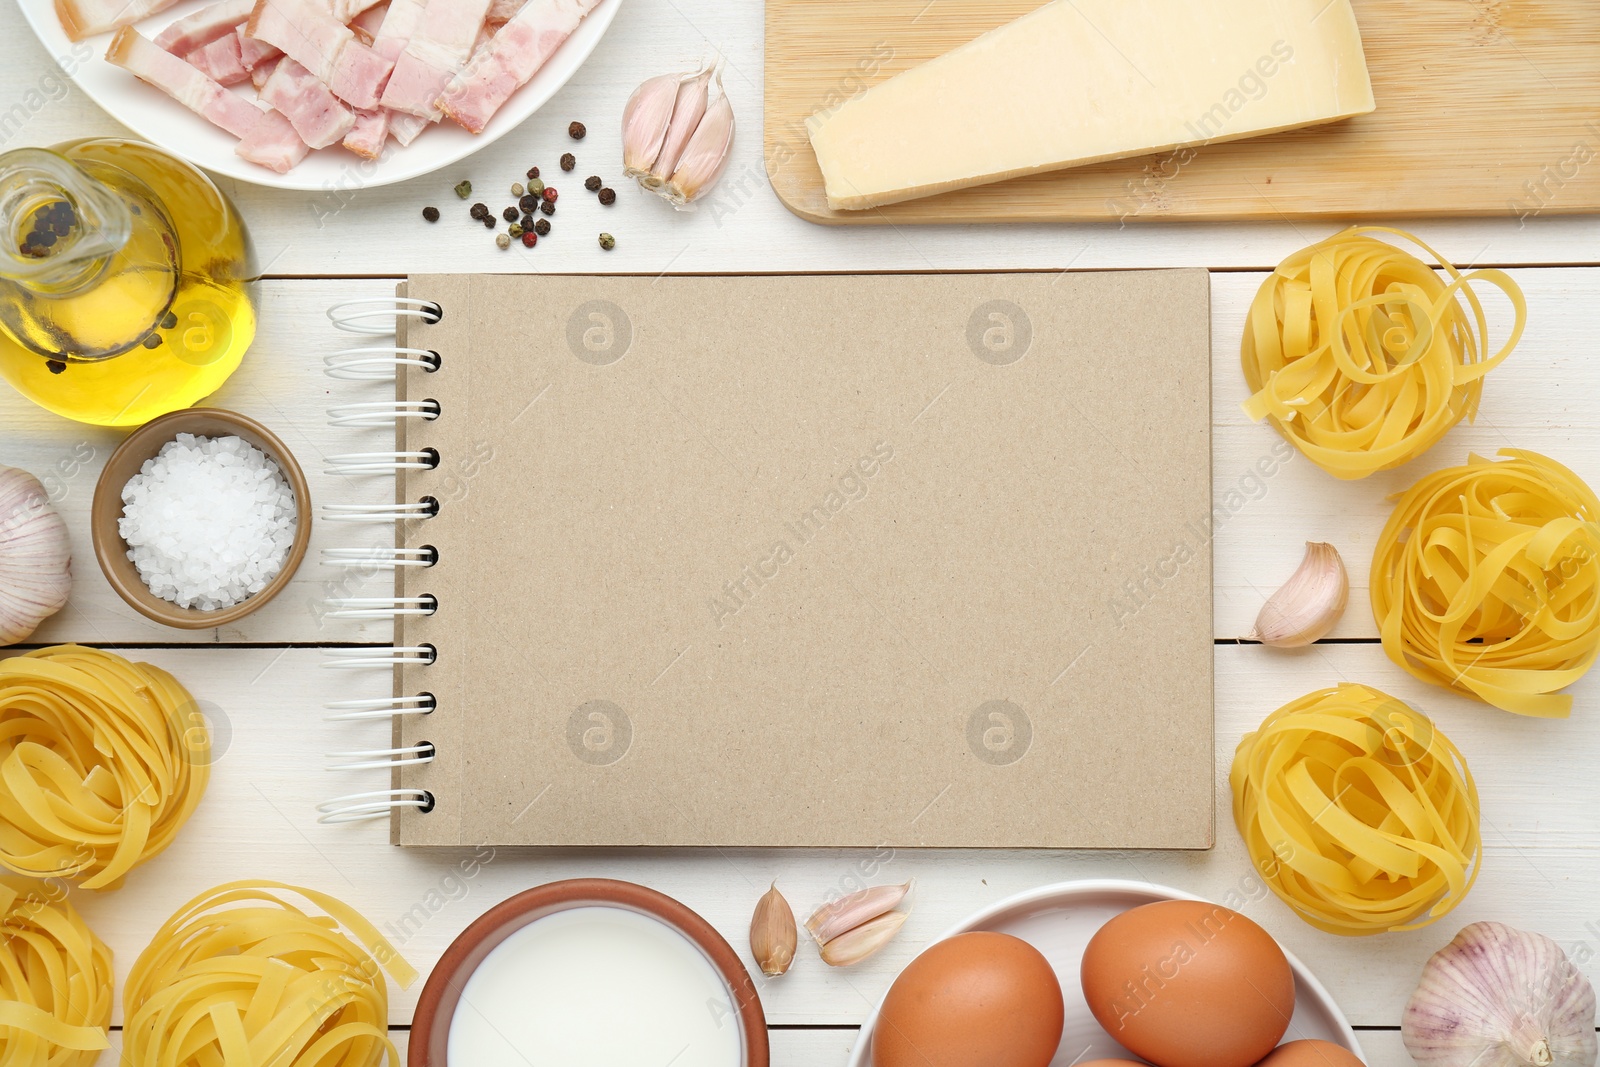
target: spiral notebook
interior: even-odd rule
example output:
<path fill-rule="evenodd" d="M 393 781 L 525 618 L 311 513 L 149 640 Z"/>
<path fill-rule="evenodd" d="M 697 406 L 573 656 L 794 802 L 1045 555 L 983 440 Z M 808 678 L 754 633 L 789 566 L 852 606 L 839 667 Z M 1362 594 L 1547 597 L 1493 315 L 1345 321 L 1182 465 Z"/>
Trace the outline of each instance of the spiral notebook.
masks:
<path fill-rule="evenodd" d="M 398 844 L 1209 848 L 1213 839 L 1209 288 L 1204 270 L 1150 272 L 728 277 L 414 276 L 401 286 L 397 332 L 397 495 L 395 700 L 392 835 Z"/>

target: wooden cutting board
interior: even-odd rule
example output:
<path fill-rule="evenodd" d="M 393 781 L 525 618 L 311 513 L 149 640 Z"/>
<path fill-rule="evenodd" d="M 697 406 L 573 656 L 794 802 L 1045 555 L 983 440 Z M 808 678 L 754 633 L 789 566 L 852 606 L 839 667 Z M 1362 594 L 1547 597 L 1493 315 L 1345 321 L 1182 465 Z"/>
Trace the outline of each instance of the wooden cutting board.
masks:
<path fill-rule="evenodd" d="M 766 0 L 765 149 L 769 177 L 782 202 L 803 218 L 827 224 L 1196 219 L 1385 218 L 1399 216 L 1526 216 L 1600 212 L 1600 0 L 1353 0 L 1378 104 L 1376 112 L 1346 122 L 1199 148 L 1190 160 L 1168 153 L 1039 175 L 859 212 L 832 212 L 805 129 L 806 116 L 1038 7 L 1038 0 Z M 1249 0 L 1196 0 L 1226 5 Z"/>

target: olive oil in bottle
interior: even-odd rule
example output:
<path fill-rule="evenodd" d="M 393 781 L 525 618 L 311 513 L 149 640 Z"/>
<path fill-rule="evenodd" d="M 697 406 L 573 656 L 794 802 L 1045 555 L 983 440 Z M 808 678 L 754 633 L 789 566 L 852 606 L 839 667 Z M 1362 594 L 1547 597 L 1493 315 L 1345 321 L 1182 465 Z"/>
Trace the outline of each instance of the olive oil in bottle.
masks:
<path fill-rule="evenodd" d="M 202 171 L 151 146 L 117 137 L 72 142 L 52 150 L 19 149 L 0 156 L 0 377 L 40 405 L 72 420 L 106 426 L 133 426 L 200 401 L 220 387 L 236 369 L 254 337 L 256 322 L 251 287 L 257 272 L 249 236 L 233 205 Z"/>

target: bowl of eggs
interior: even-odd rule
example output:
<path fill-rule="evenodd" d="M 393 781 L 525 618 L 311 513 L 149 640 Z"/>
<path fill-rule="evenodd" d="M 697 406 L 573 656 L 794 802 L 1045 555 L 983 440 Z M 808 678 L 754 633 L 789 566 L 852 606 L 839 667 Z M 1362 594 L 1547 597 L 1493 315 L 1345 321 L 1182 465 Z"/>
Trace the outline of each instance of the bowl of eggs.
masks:
<path fill-rule="evenodd" d="M 1047 1067 L 1052 1063 L 1092 1067 L 1362 1067 L 1356 1036 L 1333 999 L 1308 970 L 1253 921 L 1233 910 L 1163 886 L 1134 881 L 1096 880 L 1053 884 L 1012 897 L 975 914 L 928 947 L 903 970 L 862 1028 L 849 1067 L 974 1067 L 1003 1061 L 1010 1067 Z"/>

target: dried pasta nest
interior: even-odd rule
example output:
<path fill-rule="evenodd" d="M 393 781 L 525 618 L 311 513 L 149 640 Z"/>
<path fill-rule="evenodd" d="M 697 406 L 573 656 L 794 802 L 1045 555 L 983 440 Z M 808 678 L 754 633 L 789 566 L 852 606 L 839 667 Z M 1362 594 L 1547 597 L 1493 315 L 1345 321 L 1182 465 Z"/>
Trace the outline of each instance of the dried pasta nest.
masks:
<path fill-rule="evenodd" d="M 1386 227 L 1353 227 L 1289 256 L 1261 285 L 1248 314 L 1240 352 L 1244 374 L 1252 395 L 1243 407 L 1254 420 L 1267 419 L 1311 461 L 1340 479 L 1356 479 L 1403 464 L 1425 452 L 1462 419 L 1476 416 L 1484 376 L 1502 362 L 1522 337 L 1527 305 L 1519 286 L 1501 270 L 1485 269 L 1462 274 L 1414 236 Z M 1516 316 L 1507 341 L 1489 356 L 1488 320 L 1474 283 L 1500 288 L 1510 300 Z M 1421 248 L 1442 265 L 1448 284 L 1423 260 L 1371 234 L 1395 235 Z"/>
<path fill-rule="evenodd" d="M 0 865 L 22 875 L 76 879 L 84 888 L 114 888 L 131 869 L 165 849 L 196 808 L 209 780 L 210 736 L 194 698 L 169 674 L 149 664 L 134 663 L 112 653 L 66 644 L 0 661 Z"/>
<path fill-rule="evenodd" d="M 1461 753 L 1428 719 L 1399 700 L 1367 686 L 1344 684 L 1312 692 L 1278 709 L 1240 742 L 1230 774 L 1234 818 L 1254 865 L 1268 886 L 1307 923 L 1330 933 L 1358 935 L 1426 926 L 1453 909 L 1474 883 L 1482 858 L 1477 788 Z"/>
<path fill-rule="evenodd" d="M 92 1067 L 108 1044 L 107 1032 L 111 1021 L 113 998 L 112 954 L 53 885 L 14 877 L 0 877 L 0 1040 L 0 1063 L 8 1067 Z"/>
<path fill-rule="evenodd" d="M 204 893 L 182 907 L 158 932 L 132 968 L 123 994 L 128 1013 L 124 1031 L 124 1062 L 163 1067 L 215 1067 L 235 1064 L 280 1067 L 374 1067 L 385 1060 L 398 1067 L 402 1060 L 388 1036 L 388 1001 L 385 971 L 405 988 L 418 976 L 378 931 L 354 909 L 327 895 L 275 882 L 231 882 Z M 307 908 L 292 902 L 292 896 L 309 903 Z"/>
<path fill-rule="evenodd" d="M 1378 540 L 1371 569 L 1370 595 L 1384 648 L 1390 659 L 1417 677 L 1522 715 L 1559 718 L 1570 714 L 1572 697 L 1556 692 L 1580 678 L 1594 664 L 1600 642 L 1600 501 L 1589 487 L 1564 465 L 1534 452 L 1507 449 L 1498 462 L 1471 455 L 1467 464 L 1428 474 L 1402 495 Z"/>

